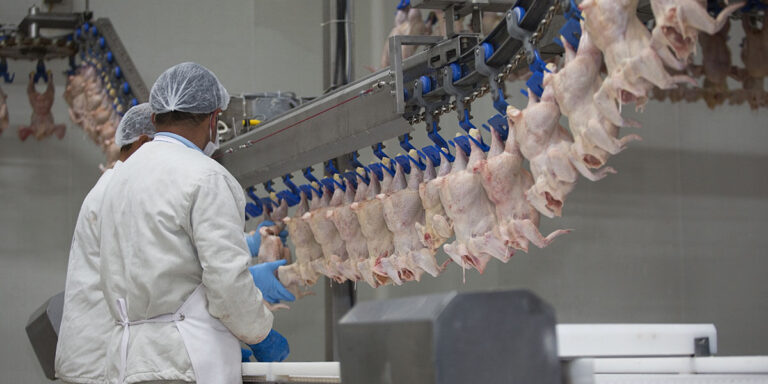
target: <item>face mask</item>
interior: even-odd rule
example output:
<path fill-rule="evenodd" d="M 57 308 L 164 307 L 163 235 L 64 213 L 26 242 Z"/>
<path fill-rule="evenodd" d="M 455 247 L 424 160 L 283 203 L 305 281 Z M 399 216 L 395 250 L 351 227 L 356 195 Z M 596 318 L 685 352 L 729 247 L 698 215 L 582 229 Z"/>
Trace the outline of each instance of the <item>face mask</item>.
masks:
<path fill-rule="evenodd" d="M 212 133 L 211 137 L 212 137 L 214 141 L 209 141 L 203 150 L 204 154 L 210 157 L 219 147 L 219 139 L 217 130 L 217 126 L 214 122 L 213 114 L 211 117 L 211 126 L 208 127 L 212 129 Z"/>

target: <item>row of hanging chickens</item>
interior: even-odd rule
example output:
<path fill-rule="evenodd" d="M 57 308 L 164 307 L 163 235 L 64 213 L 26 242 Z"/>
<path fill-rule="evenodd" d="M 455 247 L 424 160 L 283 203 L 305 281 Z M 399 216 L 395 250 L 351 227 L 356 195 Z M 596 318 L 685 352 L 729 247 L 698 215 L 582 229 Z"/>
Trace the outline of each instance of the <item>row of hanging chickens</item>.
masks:
<path fill-rule="evenodd" d="M 100 146 L 102 150 L 107 156 L 107 166 L 101 166 L 102 170 L 111 167 L 118 158 L 119 150 L 114 143 L 114 135 L 120 120 L 120 116 L 112 105 L 110 96 L 102 80 L 99 76 L 97 68 L 90 64 L 84 62 L 74 73 L 68 76 L 66 89 L 63 96 L 69 107 L 68 110 L 71 121 L 77 125 L 81 126 L 94 143 Z"/>
<path fill-rule="evenodd" d="M 738 68 L 731 65 L 731 54 L 727 44 L 730 25 L 726 18 L 724 27 L 717 33 L 703 36 L 700 42 L 703 54 L 703 59 L 701 65 L 693 65 L 686 69 L 686 74 L 696 78 L 704 77 L 701 85 L 688 86 L 684 84 L 669 90 L 654 88 L 651 98 L 661 100 L 696 102 L 703 99 L 711 110 L 727 101 L 732 105 L 739 105 L 747 102 L 752 109 L 768 106 L 768 95 L 763 86 L 763 79 L 768 76 L 768 12 L 764 11 L 762 22 L 747 14 L 742 16 L 742 24 L 745 34 L 742 44 L 741 58 L 745 68 Z M 399 35 L 445 35 L 444 21 L 441 14 L 432 14 L 425 21 L 419 8 L 397 9 L 394 26 L 388 37 Z M 707 5 L 705 1 L 697 0 L 655 1 L 656 7 L 679 3 L 682 8 L 700 9 Z M 482 19 L 483 31 L 490 31 L 503 16 L 496 13 L 484 13 Z M 380 69 L 389 67 L 389 45 L 385 44 L 381 57 Z M 418 49 L 417 45 L 402 46 L 403 59 L 412 56 Z M 742 83 L 742 89 L 729 90 L 727 78 L 732 78 Z M 454 30 L 458 32 L 468 32 L 463 19 L 459 19 L 454 24 Z M 683 11 L 689 17 L 704 18 L 700 11 Z M 675 16 L 670 16 L 670 24 Z"/>
<path fill-rule="evenodd" d="M 30 72 L 29 79 L 29 83 L 27 87 L 27 93 L 30 104 L 32 108 L 32 113 L 29 125 L 23 125 L 19 126 L 17 133 L 21 141 L 25 141 L 28 137 L 33 136 L 39 141 L 53 135 L 60 139 L 64 137 L 67 127 L 63 124 L 55 124 L 53 116 L 51 111 L 54 100 L 55 88 L 52 73 L 49 71 L 45 74 L 46 90 L 42 93 L 37 92 L 35 85 L 35 74 Z M 7 96 L 0 88 L 0 135 L 10 127 L 7 103 Z"/>
<path fill-rule="evenodd" d="M 487 153 L 479 131 L 472 129 L 469 136 L 456 136 L 455 160 L 450 153 L 441 150 L 439 165 L 411 150 L 407 162 L 390 162 L 388 158 L 369 172 L 357 169 L 358 183 L 335 176 L 340 187 L 333 190 L 315 185 L 308 194 L 302 190 L 297 211 L 289 218 L 285 200 L 268 218 L 286 225 L 295 249 L 294 262 L 277 270 L 281 282 L 300 297 L 322 274 L 336 281 L 364 281 L 373 287 L 419 280 L 425 273 L 436 277 L 451 261 L 464 270 L 474 269 L 482 273 L 493 258 L 506 263 L 517 250 L 527 252 L 530 244 L 544 248 L 557 237 L 570 231 L 562 229 L 543 236 L 538 229 L 540 214 L 551 218 L 561 215 L 568 194 L 572 191 L 580 175 L 594 182 L 616 172 L 605 164 L 611 156 L 623 151 L 628 143 L 641 139 L 636 135 L 619 136 L 619 128 L 640 125 L 621 117 L 621 105 L 633 102 L 641 110 L 655 87 L 671 90 L 681 83 L 696 85 L 693 77 L 669 72 L 684 72 L 695 49 L 700 31 L 715 35 L 740 4 L 728 6 L 714 20 L 698 0 L 652 0 L 656 23 L 652 33 L 636 16 L 637 0 L 585 0 L 579 5 L 585 19 L 577 51 L 562 38 L 566 51 L 562 69 L 549 63 L 541 98 L 529 90 L 529 103 L 523 111 L 511 106 L 507 109 L 508 132 L 494 127 Z M 260 262 L 291 257 L 278 236 L 283 224 L 261 228 Z M 450 258 L 443 262 L 435 257 L 441 247 Z M 569 130 L 558 124 L 562 114 L 568 118 Z M 522 167 L 526 159 L 531 170 Z M 604 63 L 608 74 L 601 74 Z"/>
<path fill-rule="evenodd" d="M 728 46 L 728 36 L 731 22 L 726 21 L 723 28 L 717 33 L 712 35 L 702 35 L 700 41 L 703 56 L 701 65 L 692 65 L 685 72 L 696 78 L 704 77 L 701 87 L 690 87 L 683 85 L 671 90 L 654 90 L 653 98 L 659 100 L 695 102 L 703 98 L 710 110 L 728 101 L 730 105 L 739 105 L 746 102 L 752 110 L 768 107 L 768 93 L 764 89 L 764 80 L 768 75 L 768 11 L 764 11 L 762 21 L 748 15 L 743 15 L 741 22 L 745 35 L 741 45 L 741 59 L 744 67 L 740 68 L 732 64 L 731 52 Z M 729 77 L 742 83 L 742 89 L 729 90 L 728 82 Z"/>

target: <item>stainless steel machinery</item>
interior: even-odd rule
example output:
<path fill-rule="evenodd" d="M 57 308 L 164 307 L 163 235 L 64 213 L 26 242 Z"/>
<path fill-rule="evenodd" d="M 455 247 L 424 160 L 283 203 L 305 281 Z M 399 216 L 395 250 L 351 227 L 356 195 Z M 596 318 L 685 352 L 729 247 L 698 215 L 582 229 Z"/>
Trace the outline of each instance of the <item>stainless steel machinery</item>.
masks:
<path fill-rule="evenodd" d="M 497 292 L 451 293 L 359 303 L 339 323 L 341 378 L 344 383 L 390 384 L 395 383 L 525 383 L 558 384 L 561 377 L 555 330 L 555 312 L 548 304 L 527 291 L 501 291 Z"/>
<path fill-rule="evenodd" d="M 25 329 L 39 362 L 47 378 L 51 380 L 55 380 L 55 356 L 59 330 L 63 312 L 64 292 L 60 292 L 52 297 L 47 301 L 30 316 Z"/>

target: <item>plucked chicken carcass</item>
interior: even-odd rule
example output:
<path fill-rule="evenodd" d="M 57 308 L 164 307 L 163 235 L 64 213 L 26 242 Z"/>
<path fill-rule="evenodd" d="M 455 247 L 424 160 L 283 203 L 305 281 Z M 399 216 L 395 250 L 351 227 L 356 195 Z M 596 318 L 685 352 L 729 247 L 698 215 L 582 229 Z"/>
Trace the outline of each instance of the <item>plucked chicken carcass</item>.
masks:
<path fill-rule="evenodd" d="M 745 34 L 741 56 L 743 62 L 747 73 L 750 77 L 759 78 L 763 78 L 768 77 L 768 12 L 764 12 L 762 22 L 762 26 L 759 28 L 754 24 L 748 15 L 742 16 L 742 24 Z"/>
<path fill-rule="evenodd" d="M 294 216 L 284 218 L 283 221 L 286 225 L 294 246 L 294 253 L 295 259 L 294 264 L 302 265 L 299 269 L 301 279 L 306 286 L 310 286 L 315 284 L 318 277 L 316 272 L 311 266 L 314 261 L 322 259 L 323 255 L 321 246 L 316 241 L 310 227 L 308 222 L 301 217 L 309 211 L 309 207 L 307 197 L 304 191 L 300 191 L 300 201 L 296 208 Z"/>
<path fill-rule="evenodd" d="M 280 232 L 274 232 L 274 227 L 262 226 L 264 227 L 259 228 L 259 234 L 261 238 L 261 243 L 258 252 L 258 262 L 260 263 L 277 261 L 283 259 L 290 263 L 291 259 L 290 249 L 284 246 L 281 239 L 278 234 Z"/>
<path fill-rule="evenodd" d="M 366 200 L 351 204 L 351 208 L 357 216 L 360 227 L 368 247 L 368 258 L 360 263 L 358 268 L 368 284 L 374 279 L 376 287 L 392 282 L 381 265 L 380 260 L 394 254 L 393 234 L 388 228 L 384 218 L 382 201 L 375 197 L 381 192 L 388 190 L 393 178 L 387 171 L 383 169 L 381 183 L 374 171 L 369 173 L 370 181 L 367 187 Z M 386 167 L 390 166 L 389 158 L 385 158 L 382 162 Z"/>
<path fill-rule="evenodd" d="M 311 198 L 309 204 L 309 210 L 295 220 L 299 220 L 307 225 L 312 236 L 320 247 L 320 257 L 311 261 L 311 268 L 317 273 L 328 277 L 333 278 L 332 268 L 328 259 L 324 255 L 321 243 L 314 237 L 309 220 L 311 216 L 310 212 L 329 206 L 330 198 L 329 194 L 320 194 L 320 185 L 314 182 L 313 181 L 312 186 Z"/>
<path fill-rule="evenodd" d="M 411 281 L 416 279 L 415 265 L 408 263 L 407 256 L 412 245 L 408 235 L 403 231 L 409 229 L 408 223 L 412 228 L 414 222 L 419 221 L 419 211 L 422 207 L 416 190 L 416 199 L 418 203 L 418 209 L 414 206 L 413 194 L 405 193 L 407 183 L 403 166 L 397 162 L 393 181 L 375 197 L 382 202 L 382 209 L 384 220 L 389 230 L 393 235 L 394 253 L 377 261 L 377 263 L 390 278 L 395 285 L 401 285 L 404 281 Z M 397 198 L 393 202 L 391 198 Z"/>
<path fill-rule="evenodd" d="M 397 10 L 395 18 L 395 25 L 388 36 L 383 48 L 381 57 L 380 68 L 385 68 L 390 66 L 389 37 L 403 35 L 414 36 L 427 34 L 427 26 L 422 17 L 420 9 L 411 8 L 407 10 Z M 413 55 L 418 47 L 415 45 L 402 45 L 402 58 L 404 59 Z"/>
<path fill-rule="evenodd" d="M 74 74 L 69 75 L 67 79 L 67 84 L 63 96 L 68 105 L 68 110 L 71 121 L 76 124 L 82 125 L 83 115 L 85 111 L 85 92 L 86 82 L 85 67 L 81 67 L 76 70 Z"/>
<path fill-rule="evenodd" d="M 687 63 L 691 55 L 695 53 L 699 31 L 712 35 L 718 32 L 725 24 L 731 14 L 743 6 L 741 2 L 729 5 L 720 12 L 716 18 L 712 18 L 707 12 L 707 0 L 651 0 L 651 5 L 655 18 L 656 25 L 653 31 L 653 38 L 661 43 L 672 51 L 680 61 Z"/>
<path fill-rule="evenodd" d="M 418 222 L 415 224 L 417 232 L 421 239 L 422 244 L 430 251 L 434 253 L 451 237 L 454 235 L 452 225 L 449 221 L 441 202 L 439 192 L 441 180 L 451 172 L 451 163 L 446 157 L 442 150 L 439 155 L 441 156 L 439 173 L 435 174 L 435 168 L 430 158 L 426 159 L 427 167 L 424 178 L 424 182 L 419 185 L 419 194 L 425 213 L 425 221 L 424 225 Z"/>
<path fill-rule="evenodd" d="M 277 274 L 278 279 L 285 288 L 294 295 L 297 299 L 308 295 L 312 295 L 314 293 L 308 288 L 312 285 L 308 284 L 305 276 L 314 273 L 309 264 L 294 263 L 293 264 L 285 265 L 278 267 Z"/>
<path fill-rule="evenodd" d="M 45 93 L 38 93 L 35 89 L 35 84 L 31 73 L 27 90 L 28 98 L 33 111 L 31 117 L 31 121 L 29 126 L 20 126 L 18 132 L 19 137 L 22 141 L 26 140 L 29 135 L 33 134 L 37 140 L 41 140 L 53 134 L 60 139 L 64 137 L 66 129 L 65 124 L 55 124 L 51 110 L 54 100 L 54 94 L 55 90 L 52 73 L 48 71 L 48 83 Z"/>
<path fill-rule="evenodd" d="M 716 33 L 712 35 L 701 35 L 699 40 L 702 50 L 702 64 L 699 66 L 692 66 L 691 71 L 695 77 L 704 76 L 703 84 L 699 92 L 710 109 L 714 109 L 717 105 L 722 105 L 729 97 L 728 77 L 735 77 L 736 73 L 732 65 L 731 52 L 728 46 L 728 36 L 730 28 L 730 22 L 726 21 L 722 28 Z"/>
<path fill-rule="evenodd" d="M 306 194 L 302 191 L 300 194 L 300 201 L 296 209 L 294 217 L 287 217 L 283 218 L 283 222 L 287 226 L 292 241 L 294 245 L 295 255 L 294 262 L 290 264 L 278 267 L 277 272 L 278 278 L 288 291 L 298 298 L 311 294 L 313 293 L 308 288 L 317 282 L 318 276 L 316 272 L 313 268 L 311 262 L 322 258 L 322 251 L 319 244 L 316 243 L 308 223 L 302 220 L 301 216 L 309 210 Z"/>
<path fill-rule="evenodd" d="M 747 101 L 753 110 L 763 106 L 768 105 L 768 96 L 764 90 L 764 78 L 768 76 L 768 12 L 764 12 L 762 23 L 762 28 L 758 28 L 747 14 L 742 16 L 742 24 L 745 34 L 742 44 L 741 58 L 745 68 L 738 73 L 743 85 L 743 89 L 732 92 L 731 104 L 740 104 Z"/>
<path fill-rule="evenodd" d="M 285 228 L 285 224 L 283 220 L 287 217 L 288 213 L 288 202 L 284 199 L 278 199 L 276 192 L 271 192 L 270 197 L 272 201 L 278 201 L 280 202 L 277 207 L 268 211 L 265 216 L 266 219 L 271 221 L 275 225 L 273 225 L 275 233 L 279 233 L 281 231 Z"/>
<path fill-rule="evenodd" d="M 347 259 L 347 252 L 345 244 L 334 224 L 328 217 L 328 211 L 341 205 L 343 201 L 343 193 L 336 193 L 324 186 L 323 189 L 323 199 L 316 199 L 324 203 L 327 201 L 327 205 L 323 205 L 312 209 L 304 215 L 307 219 L 316 240 L 322 247 L 324 258 L 326 271 L 331 278 L 339 283 L 346 281 L 349 277 L 343 261 Z M 327 196 L 331 196 L 330 200 L 325 200 Z"/>
<path fill-rule="evenodd" d="M 344 265 L 344 270 L 347 271 L 347 278 L 352 281 L 357 281 L 364 278 L 358 270 L 358 264 L 362 261 L 368 258 L 368 251 L 366 241 L 361 231 L 359 222 L 355 213 L 352 211 L 351 206 L 354 202 L 364 200 L 365 187 L 357 191 L 351 181 L 344 179 L 345 189 L 343 192 L 339 189 L 333 193 L 343 193 L 343 201 L 341 205 L 328 211 L 327 216 L 333 223 L 338 231 L 339 235 L 344 242 L 347 252 L 347 259 L 343 261 Z"/>
<path fill-rule="evenodd" d="M 468 159 L 466 153 L 457 146 L 456 157 L 451 172 L 440 180 L 439 192 L 441 201 L 447 215 L 453 223 L 456 238 L 454 242 L 444 245 L 443 249 L 462 270 L 473 268 L 483 273 L 492 256 L 504 262 L 508 261 L 513 252 L 504 243 L 499 234 L 494 231 L 496 226 L 495 209 L 485 193 L 481 181 L 481 177 L 473 171 L 485 157 L 484 152 L 470 139 L 471 151 Z M 469 131 L 476 139 L 480 137 L 476 128 Z"/>
<path fill-rule="evenodd" d="M 685 75 L 673 76 L 666 72 L 665 65 L 677 70 L 683 70 L 686 64 L 680 61 L 665 47 L 658 43 L 652 44 L 650 33 L 636 15 L 638 0 L 586 0 L 579 5 L 585 18 L 584 29 L 588 32 L 596 46 L 603 52 L 608 75 L 594 98 L 598 109 L 613 125 L 624 126 L 628 124 L 621 118 L 620 105 L 635 102 L 637 109 L 642 109 L 647 101 L 649 93 L 653 86 L 665 89 L 671 89 L 677 84 L 686 82 L 692 85 L 697 85 L 693 79 Z"/>
<path fill-rule="evenodd" d="M 550 244 L 556 237 L 571 232 L 567 230 L 557 230 L 545 237 L 538 231 L 539 219 L 539 214 L 535 208 L 528 204 L 525 197 L 526 191 L 533 186 L 533 178 L 529 172 L 523 168 L 523 158 L 513 134 L 508 135 L 506 143 L 502 141 L 499 133 L 494 129 L 492 133 L 492 140 L 487 160 L 481 161 L 473 170 L 481 175 L 482 184 L 490 201 L 495 205 L 495 209 L 498 231 L 507 246 L 527 252 L 529 242 L 533 242 L 537 247 L 542 248 Z"/>
<path fill-rule="evenodd" d="M 510 123 L 510 135 L 514 135 L 524 157 L 529 160 L 531 172 L 534 178 L 534 185 L 526 193 L 527 200 L 541 213 L 548 217 L 560 216 L 566 196 L 571 192 L 578 177 L 577 171 L 574 167 L 575 160 L 572 151 L 573 140 L 569 133 L 559 124 L 560 111 L 555 99 L 552 84 L 545 86 L 540 100 L 529 89 L 529 103 L 523 112 L 513 107 L 508 107 L 507 114 Z M 598 180 L 615 171 L 609 167 L 604 167 L 588 178 L 594 181 Z"/>
<path fill-rule="evenodd" d="M 397 285 L 404 281 L 419 281 L 422 274 L 426 272 L 433 276 L 437 276 L 441 269 L 435 259 L 434 254 L 421 243 L 421 239 L 417 231 L 413 231 L 416 225 L 425 225 L 425 212 L 419 194 L 419 187 L 424 178 L 422 170 L 418 166 L 415 159 L 419 158 L 417 151 L 411 149 L 409 156 L 414 164 L 410 166 L 410 172 L 406 182 L 403 166 L 398 163 L 394 182 L 390 193 L 377 196 L 383 203 L 384 218 L 388 228 L 393 233 L 394 249 L 394 254 L 386 259 L 394 265 L 397 273 L 392 279 Z"/>
<path fill-rule="evenodd" d="M 9 119 L 7 105 L 6 101 L 8 96 L 3 92 L 0 87 L 0 134 L 6 130 L 9 126 Z"/>
<path fill-rule="evenodd" d="M 603 167 L 609 157 L 622 151 L 627 143 L 641 138 L 636 135 L 628 135 L 618 140 L 619 128 L 603 117 L 596 107 L 593 97 L 600 87 L 601 82 L 600 71 L 602 64 L 602 55 L 598 48 L 591 42 L 588 31 L 584 31 L 579 42 L 579 48 L 576 52 L 566 39 L 561 38 L 565 51 L 565 63 L 563 68 L 555 74 L 554 64 L 547 65 L 551 72 L 546 74 L 543 83 L 546 87 L 551 85 L 561 113 L 568 117 L 569 127 L 574 139 L 573 151 L 574 159 L 573 165 L 586 177 L 591 179 L 595 176 L 586 168 L 598 168 Z"/>
<path fill-rule="evenodd" d="M 260 247 L 258 253 L 258 262 L 260 263 L 276 261 L 284 258 L 289 264 L 291 260 L 291 256 L 289 248 L 285 247 L 279 235 L 285 226 L 283 220 L 287 215 L 288 207 L 287 202 L 282 198 L 278 207 L 273 209 L 265 215 L 265 220 L 269 220 L 274 224 L 269 226 L 262 226 L 259 230 L 259 234 L 261 238 Z M 269 196 L 273 201 L 278 200 L 276 195 L 273 191 Z"/>

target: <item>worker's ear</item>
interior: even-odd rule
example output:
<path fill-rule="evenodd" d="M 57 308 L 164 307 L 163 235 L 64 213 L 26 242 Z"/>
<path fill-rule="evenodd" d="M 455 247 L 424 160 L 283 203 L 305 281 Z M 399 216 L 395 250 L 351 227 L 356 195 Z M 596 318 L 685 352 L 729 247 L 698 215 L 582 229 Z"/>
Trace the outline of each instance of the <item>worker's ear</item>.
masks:
<path fill-rule="evenodd" d="M 155 115 L 156 117 L 155 113 L 152 113 L 150 117 L 151 117 L 151 121 L 153 124 L 154 126 L 155 122 Z"/>

